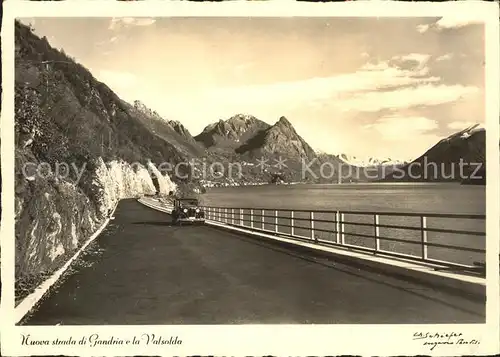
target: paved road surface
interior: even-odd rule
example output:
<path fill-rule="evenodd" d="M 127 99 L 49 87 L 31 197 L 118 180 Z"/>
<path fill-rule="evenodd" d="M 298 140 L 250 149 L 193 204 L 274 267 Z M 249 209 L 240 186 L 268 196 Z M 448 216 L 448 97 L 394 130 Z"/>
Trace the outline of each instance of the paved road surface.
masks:
<path fill-rule="evenodd" d="M 116 213 L 116 218 L 97 241 L 102 254 L 94 258 L 90 267 L 82 268 L 67 279 L 57 292 L 48 297 L 26 323 L 30 325 L 113 324 L 227 324 L 250 323 L 462 323 L 484 322 L 485 310 L 484 304 L 422 286 L 330 261 L 309 257 L 304 253 L 300 253 L 213 228 L 202 226 L 172 227 L 168 215 L 148 208 L 133 200 L 121 201 Z"/>

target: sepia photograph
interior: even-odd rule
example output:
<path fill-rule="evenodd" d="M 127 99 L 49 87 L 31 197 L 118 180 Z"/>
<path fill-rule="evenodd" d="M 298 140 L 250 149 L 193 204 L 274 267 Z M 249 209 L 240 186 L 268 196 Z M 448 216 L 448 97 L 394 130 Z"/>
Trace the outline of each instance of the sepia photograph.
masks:
<path fill-rule="evenodd" d="M 349 336 L 347 327 L 417 325 L 408 338 L 426 353 L 455 354 L 457 346 L 468 352 L 486 348 L 480 338 L 453 328 L 453 324 L 487 326 L 487 270 L 498 291 L 498 213 L 487 226 L 487 189 L 499 183 L 486 172 L 498 173 L 499 153 L 498 123 L 488 113 L 488 101 L 499 88 L 488 89 L 488 57 L 486 16 L 463 12 L 441 16 L 363 16 L 331 14 L 288 16 L 160 15 L 100 15 L 14 16 L 13 24 L 12 127 L 13 201 L 8 216 L 14 224 L 10 246 L 2 236 L 2 283 L 6 275 L 14 278 L 8 294 L 2 292 L 3 314 L 7 311 L 5 299 L 14 296 L 9 321 L 20 328 L 105 326 L 174 326 L 199 328 L 251 326 L 291 326 L 343 326 L 344 336 Z M 180 346 L 186 340 L 180 335 L 137 331 L 129 338 L 89 331 L 84 337 L 37 338 L 35 333 L 15 335 L 19 347 L 85 347 L 98 351 L 126 345 Z M 4 256 L 12 245 L 12 272 L 7 275 Z M 435 329 L 436 324 L 451 325 L 452 331 Z M 2 146 L 7 136 L 2 117 Z"/>

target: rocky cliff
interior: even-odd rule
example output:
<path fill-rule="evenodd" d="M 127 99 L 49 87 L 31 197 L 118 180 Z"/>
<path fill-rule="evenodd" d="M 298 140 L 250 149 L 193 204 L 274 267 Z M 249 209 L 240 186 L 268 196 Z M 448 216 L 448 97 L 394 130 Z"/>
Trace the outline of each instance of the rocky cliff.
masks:
<path fill-rule="evenodd" d="M 157 193 L 167 194 L 176 188 L 176 184 L 166 172 L 160 172 L 155 165 L 166 162 L 175 165 L 186 160 L 183 152 L 160 135 L 155 135 L 138 114 L 138 109 L 125 103 L 104 84 L 96 80 L 90 72 L 63 53 L 52 48 L 45 38 L 41 39 L 36 36 L 24 25 L 16 23 L 15 43 L 16 47 L 15 90 L 15 136 L 16 144 L 15 161 L 16 275 L 19 289 L 17 297 L 21 297 L 38 282 L 39 277 L 63 264 L 89 237 L 104 221 L 119 199 Z"/>
<path fill-rule="evenodd" d="M 174 145 L 178 151 L 187 157 L 198 157 L 203 155 L 204 149 L 193 137 L 189 131 L 179 122 L 162 118 L 159 114 L 146 106 L 141 101 L 135 100 L 133 106 L 131 106 L 127 103 L 124 104 L 134 116 L 140 120 L 150 131 L 154 135 Z"/>
<path fill-rule="evenodd" d="M 303 166 L 312 162 L 311 166 L 317 173 L 319 162 L 313 149 L 301 138 L 292 125 L 285 117 L 281 117 L 274 125 L 270 125 L 250 115 L 238 114 L 226 120 L 221 120 L 207 126 L 195 139 L 207 148 L 206 157 L 208 163 L 221 163 L 227 168 L 232 163 L 241 163 L 242 173 L 240 178 L 223 177 L 218 181 L 227 181 L 231 183 L 271 182 L 276 174 L 288 181 L 298 182 L 309 181 L 318 181 L 307 170 L 303 170 Z M 259 160 L 266 160 L 260 164 Z"/>
<path fill-rule="evenodd" d="M 269 157 L 278 156 L 283 156 L 292 159 L 302 159 L 311 160 L 317 157 L 314 151 L 295 130 L 291 123 L 283 116 L 272 126 L 259 132 L 245 143 L 235 150 L 238 153 L 255 157 L 265 156 Z"/>
<path fill-rule="evenodd" d="M 270 127 L 270 125 L 250 115 L 238 114 L 226 120 L 220 120 L 207 126 L 195 139 L 202 144 L 206 148 L 211 149 L 235 149 L 246 143 L 250 139 L 254 137 L 257 133 Z"/>

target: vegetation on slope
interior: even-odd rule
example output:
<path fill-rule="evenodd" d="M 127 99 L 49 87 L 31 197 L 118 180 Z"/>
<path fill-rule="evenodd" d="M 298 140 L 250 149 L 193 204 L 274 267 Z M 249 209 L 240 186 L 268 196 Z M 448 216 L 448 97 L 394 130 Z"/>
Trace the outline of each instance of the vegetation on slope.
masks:
<path fill-rule="evenodd" d="M 22 298 L 43 278 L 63 264 L 88 238 L 103 222 L 119 199 L 158 192 L 165 194 L 176 188 L 168 176 L 160 173 L 153 163 L 168 163 L 174 166 L 185 161 L 184 155 L 171 143 L 153 133 L 138 116 L 135 109 L 125 103 L 104 84 L 96 80 L 88 70 L 61 51 L 52 48 L 45 38 L 40 39 L 27 27 L 16 21 L 15 30 L 15 165 L 16 260 L 17 298 Z M 189 170 L 182 166 L 179 171 Z"/>

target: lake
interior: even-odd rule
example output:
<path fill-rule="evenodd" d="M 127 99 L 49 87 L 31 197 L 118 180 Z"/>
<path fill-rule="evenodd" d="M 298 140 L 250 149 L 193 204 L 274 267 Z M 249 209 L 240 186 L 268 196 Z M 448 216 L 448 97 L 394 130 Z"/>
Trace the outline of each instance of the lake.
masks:
<path fill-rule="evenodd" d="M 438 183 L 434 184 L 409 184 L 378 183 L 374 184 L 353 184 L 331 185 L 320 184 L 302 185 L 271 185 L 213 188 L 209 189 L 202 197 L 203 202 L 208 205 L 243 207 L 256 207 L 294 209 L 341 210 L 376 211 L 427 213 L 450 213 L 485 214 L 486 210 L 485 186 Z"/>
<path fill-rule="evenodd" d="M 371 184 L 350 184 L 334 185 L 316 184 L 244 186 L 238 187 L 210 188 L 202 197 L 202 204 L 209 206 L 259 208 L 270 209 L 263 212 L 267 215 L 274 214 L 274 209 L 393 212 L 411 213 L 486 214 L 486 186 L 462 185 L 451 183 L 424 183 L 420 184 L 404 183 L 373 183 Z M 381 227 L 379 231 L 380 240 L 380 249 L 417 256 L 421 254 L 421 246 L 410 242 L 420 242 L 422 233 L 417 229 L 409 230 L 391 227 L 385 228 Z M 485 237 L 481 236 L 435 232 L 428 232 L 428 242 L 433 244 L 456 245 L 485 250 Z M 470 265 L 476 261 L 484 262 L 484 253 L 459 251 L 447 248 L 429 246 L 428 257 L 435 259 Z M 485 232 L 485 220 L 427 218 L 427 227 L 435 229 L 450 229 Z M 375 239 L 361 236 L 373 234 L 373 226 L 350 225 L 346 223 L 344 227 L 345 243 L 371 248 L 375 247 Z M 420 217 L 407 217 L 379 216 L 379 224 L 384 225 L 420 227 Z M 321 231 L 336 229 L 334 222 L 316 222 L 315 227 L 315 238 L 334 242 L 337 238 L 335 233 Z M 296 227 L 294 234 L 310 238 L 308 212 L 294 213 Z M 343 221 L 357 223 L 374 223 L 374 215 L 345 214 Z M 290 212 L 280 211 L 279 215 L 280 233 L 291 233 L 291 228 L 285 226 L 291 223 Z M 254 227 L 274 230 L 274 218 L 266 217 L 261 225 Z M 336 217 L 331 213 L 320 213 L 315 215 L 315 219 L 333 221 Z M 250 211 L 246 209 L 243 213 L 245 225 L 249 225 Z M 404 240 L 405 242 L 392 241 L 391 238 Z M 240 213 L 234 213 L 238 220 Z"/>

